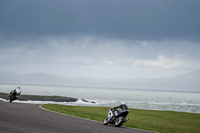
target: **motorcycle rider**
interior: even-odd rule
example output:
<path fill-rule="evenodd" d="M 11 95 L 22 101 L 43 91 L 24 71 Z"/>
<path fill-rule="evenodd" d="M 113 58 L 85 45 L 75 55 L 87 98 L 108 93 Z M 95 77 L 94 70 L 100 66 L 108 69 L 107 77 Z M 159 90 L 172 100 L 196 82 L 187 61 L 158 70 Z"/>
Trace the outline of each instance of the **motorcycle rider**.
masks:
<path fill-rule="evenodd" d="M 123 110 L 128 110 L 128 108 L 126 104 L 121 104 L 118 106 L 114 107 L 110 109 L 108 113 L 108 117 L 111 118 L 118 115 L 118 110 L 116 109 L 121 108 Z"/>
<path fill-rule="evenodd" d="M 22 88 L 18 87 L 16 87 L 18 88 L 13 90 L 9 93 L 12 94 L 14 96 L 19 96 L 21 93 L 20 89 Z"/>

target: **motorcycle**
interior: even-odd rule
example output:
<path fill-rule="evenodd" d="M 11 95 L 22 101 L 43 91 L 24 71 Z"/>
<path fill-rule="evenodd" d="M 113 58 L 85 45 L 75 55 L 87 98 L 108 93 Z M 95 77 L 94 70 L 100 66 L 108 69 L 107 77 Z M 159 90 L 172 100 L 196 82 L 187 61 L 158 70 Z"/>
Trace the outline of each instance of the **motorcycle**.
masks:
<path fill-rule="evenodd" d="M 120 127 L 123 123 L 127 122 L 129 119 L 125 117 L 127 116 L 129 112 L 127 106 L 125 107 L 127 108 L 122 108 L 122 110 L 114 110 L 113 112 L 113 108 L 110 109 L 108 113 L 108 115 L 105 119 L 103 123 L 105 124 L 103 125 L 111 124 L 115 124 L 116 127 Z"/>
<path fill-rule="evenodd" d="M 18 88 L 11 91 L 9 97 L 9 102 L 11 102 L 19 98 L 17 97 L 21 94 L 20 87 L 18 87 Z"/>

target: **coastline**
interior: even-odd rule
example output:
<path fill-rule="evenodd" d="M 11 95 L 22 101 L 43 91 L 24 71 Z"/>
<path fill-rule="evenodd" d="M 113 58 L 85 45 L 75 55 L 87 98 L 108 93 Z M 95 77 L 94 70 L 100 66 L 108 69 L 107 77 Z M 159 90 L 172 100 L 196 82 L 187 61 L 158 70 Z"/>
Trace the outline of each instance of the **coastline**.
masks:
<path fill-rule="evenodd" d="M 28 100 L 33 101 L 46 101 L 61 102 L 74 102 L 79 101 L 77 100 L 79 99 L 70 97 L 56 96 L 52 96 L 36 95 L 20 95 L 18 99 L 20 101 L 30 101 Z M 0 92 L 0 98 L 7 100 L 9 99 L 9 94 L 7 93 Z"/>

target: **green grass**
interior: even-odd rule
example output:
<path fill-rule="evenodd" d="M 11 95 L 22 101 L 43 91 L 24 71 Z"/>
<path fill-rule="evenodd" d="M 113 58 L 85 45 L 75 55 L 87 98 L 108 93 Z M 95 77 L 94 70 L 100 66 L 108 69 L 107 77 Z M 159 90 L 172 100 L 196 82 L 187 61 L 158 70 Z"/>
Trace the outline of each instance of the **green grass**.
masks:
<path fill-rule="evenodd" d="M 129 109 L 130 113 L 128 115 L 129 121 L 123 124 L 123 126 L 124 126 L 141 129 L 164 133 L 200 133 L 200 114 L 190 113 L 179 112 L 167 111 L 144 110 L 140 109 Z M 80 117 L 99 121 L 103 122 L 103 121 L 107 115 L 107 113 L 110 108 L 108 107 L 96 107 L 76 106 L 71 106 L 55 104 L 44 104 L 46 105 L 42 105 L 42 107 L 57 112 L 66 114 Z"/>

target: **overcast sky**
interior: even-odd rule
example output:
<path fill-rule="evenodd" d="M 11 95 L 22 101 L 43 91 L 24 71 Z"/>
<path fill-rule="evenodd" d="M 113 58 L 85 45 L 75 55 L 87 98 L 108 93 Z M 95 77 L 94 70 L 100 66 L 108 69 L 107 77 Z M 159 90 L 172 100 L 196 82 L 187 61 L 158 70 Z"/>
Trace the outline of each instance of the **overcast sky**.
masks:
<path fill-rule="evenodd" d="M 116 78 L 129 78 L 144 77 L 148 78 L 155 77 L 166 77 L 186 73 L 200 68 L 200 0 L 58 0 L 0 0 L 0 71 L 5 71 L 20 74 L 26 74 L 39 72 L 70 77 Z"/>

